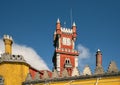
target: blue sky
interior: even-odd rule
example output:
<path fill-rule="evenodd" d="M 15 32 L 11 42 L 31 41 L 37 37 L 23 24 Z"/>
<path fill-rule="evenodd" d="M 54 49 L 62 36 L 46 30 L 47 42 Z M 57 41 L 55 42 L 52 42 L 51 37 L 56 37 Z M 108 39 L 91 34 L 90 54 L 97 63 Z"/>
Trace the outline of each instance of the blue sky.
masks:
<path fill-rule="evenodd" d="M 46 62 L 49 68 L 52 69 L 53 66 L 52 61 L 52 57 L 54 52 L 53 41 L 53 34 L 54 32 L 57 19 L 58 17 L 60 20 L 62 25 L 64 26 L 64 22 L 66 22 L 66 27 L 71 28 L 71 25 L 70 12 L 72 8 L 72 20 L 76 22 L 77 28 L 77 35 L 78 33 L 76 44 L 76 48 L 80 45 L 81 45 L 87 49 L 90 57 L 85 58 L 80 61 L 85 64 L 82 65 L 89 64 L 92 70 L 94 71 L 95 65 L 95 54 L 98 48 L 102 50 L 103 56 L 103 66 L 105 70 L 106 70 L 111 60 L 114 60 L 119 68 L 120 70 L 120 61 L 119 63 L 120 57 L 120 52 L 119 54 L 120 48 L 120 37 L 119 39 L 120 33 L 120 1 L 118 0 L 7 0 L 0 0 L 0 37 L 1 39 L 4 34 L 8 34 L 13 36 L 14 41 L 18 44 L 27 46 L 32 48 L 36 51 L 38 55 L 40 55 L 42 59 Z"/>

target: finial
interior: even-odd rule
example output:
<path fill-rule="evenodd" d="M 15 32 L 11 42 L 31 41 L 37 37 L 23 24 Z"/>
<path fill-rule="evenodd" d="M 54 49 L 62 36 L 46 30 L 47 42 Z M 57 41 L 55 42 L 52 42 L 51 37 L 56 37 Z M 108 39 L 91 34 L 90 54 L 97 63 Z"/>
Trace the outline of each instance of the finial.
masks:
<path fill-rule="evenodd" d="M 74 21 L 72 26 L 76 26 L 75 22 Z"/>
<path fill-rule="evenodd" d="M 59 17 L 57 20 L 57 23 L 60 23 Z"/>
<path fill-rule="evenodd" d="M 100 51 L 100 49 L 96 50 L 99 51 Z"/>

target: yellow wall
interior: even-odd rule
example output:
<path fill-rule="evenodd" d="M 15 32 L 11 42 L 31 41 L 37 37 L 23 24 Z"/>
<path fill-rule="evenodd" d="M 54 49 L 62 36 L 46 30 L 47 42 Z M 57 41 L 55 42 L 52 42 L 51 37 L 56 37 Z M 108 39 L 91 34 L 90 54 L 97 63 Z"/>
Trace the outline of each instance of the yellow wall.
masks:
<path fill-rule="evenodd" d="M 120 76 L 116 76 L 114 77 L 109 77 L 95 78 L 88 79 L 80 80 L 74 80 L 66 81 L 62 81 L 60 82 L 61 81 L 57 82 L 51 82 L 44 84 L 46 83 L 36 84 L 34 85 L 120 85 Z"/>
<path fill-rule="evenodd" d="M 7 63 L 4 62 L 0 64 L 0 75 L 3 76 L 4 80 L 4 85 L 22 85 L 22 82 L 26 80 L 25 79 L 27 75 L 28 71 L 29 73 L 29 68 L 27 64 L 23 63 L 11 63 L 5 62 Z"/>

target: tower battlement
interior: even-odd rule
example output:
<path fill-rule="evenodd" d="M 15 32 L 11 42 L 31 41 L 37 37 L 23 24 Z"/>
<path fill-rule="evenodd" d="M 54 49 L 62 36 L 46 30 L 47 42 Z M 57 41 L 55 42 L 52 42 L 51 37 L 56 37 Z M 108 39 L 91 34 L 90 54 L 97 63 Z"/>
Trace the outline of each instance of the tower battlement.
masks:
<path fill-rule="evenodd" d="M 56 25 L 56 34 L 61 35 L 62 33 L 69 34 L 73 34 L 73 35 L 76 39 L 76 25 L 74 21 L 73 24 L 71 28 L 72 29 L 68 28 L 62 27 L 59 19 L 58 18 Z M 54 34 L 55 34 L 55 33 L 54 32 Z"/>
<path fill-rule="evenodd" d="M 12 36 L 8 35 L 4 35 L 3 38 L 3 40 L 7 39 L 13 41 Z"/>
<path fill-rule="evenodd" d="M 63 72 L 65 68 L 66 69 L 69 75 L 70 76 L 75 74 L 72 74 L 73 68 L 77 68 L 78 66 L 78 57 L 79 53 L 76 49 L 75 51 L 75 43 L 77 35 L 76 30 L 76 26 L 75 21 L 73 24 L 71 28 L 62 27 L 59 19 L 58 19 L 56 24 L 56 28 L 54 34 L 54 43 L 55 51 L 53 57 L 53 64 L 55 69 L 59 72 L 60 76 L 62 76 L 62 70 Z M 69 60 L 66 60 L 67 59 Z"/>
<path fill-rule="evenodd" d="M 64 33 L 72 34 L 73 32 L 73 30 L 69 28 L 67 28 L 61 27 L 61 31 Z"/>

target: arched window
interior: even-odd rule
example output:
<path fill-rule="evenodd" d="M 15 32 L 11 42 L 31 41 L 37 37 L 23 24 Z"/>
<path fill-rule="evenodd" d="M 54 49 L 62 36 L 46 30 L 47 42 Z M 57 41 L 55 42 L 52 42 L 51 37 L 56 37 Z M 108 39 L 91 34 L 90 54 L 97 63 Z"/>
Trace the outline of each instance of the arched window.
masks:
<path fill-rule="evenodd" d="M 70 59 L 68 58 L 65 59 L 65 64 L 70 64 Z"/>
<path fill-rule="evenodd" d="M 65 61 L 64 66 L 67 67 L 72 67 L 71 63 L 69 58 L 66 58 Z"/>

